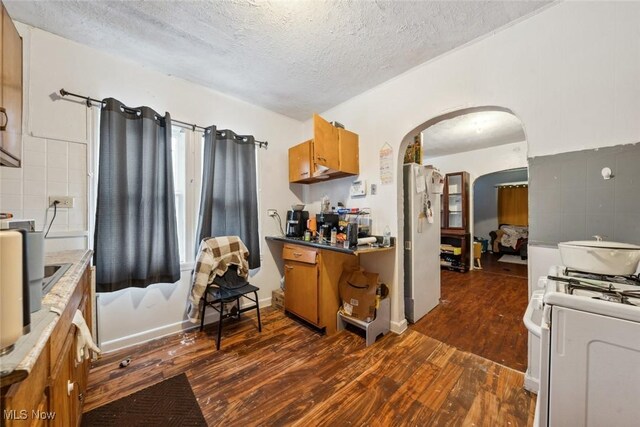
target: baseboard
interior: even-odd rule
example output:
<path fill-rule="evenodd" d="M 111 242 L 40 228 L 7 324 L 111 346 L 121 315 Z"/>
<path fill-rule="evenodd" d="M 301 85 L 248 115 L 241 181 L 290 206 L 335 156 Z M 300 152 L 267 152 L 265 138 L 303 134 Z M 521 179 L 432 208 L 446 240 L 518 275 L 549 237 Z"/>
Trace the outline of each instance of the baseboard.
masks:
<path fill-rule="evenodd" d="M 101 343 L 100 346 L 102 353 L 109 353 L 138 345 L 160 338 L 187 331 L 195 328 L 199 328 L 199 323 L 195 324 L 186 319 L 179 322 L 160 326 L 156 328 L 137 333 Z M 205 317 L 205 324 L 217 322 L 218 318 L 216 310 L 207 310 Z M 260 308 L 264 308 L 271 305 L 271 296 L 267 298 L 261 299 L 259 301 Z"/>
<path fill-rule="evenodd" d="M 390 323 L 390 330 L 395 333 L 397 334 L 401 334 L 406 331 L 408 327 L 408 323 L 406 319 L 404 319 L 400 322 L 396 322 L 392 321 Z"/>
<path fill-rule="evenodd" d="M 524 379 L 524 383 L 523 385 L 525 389 L 529 391 L 537 394 L 539 389 L 539 383 L 538 379 L 535 378 L 530 376 L 527 371 L 525 374 Z"/>

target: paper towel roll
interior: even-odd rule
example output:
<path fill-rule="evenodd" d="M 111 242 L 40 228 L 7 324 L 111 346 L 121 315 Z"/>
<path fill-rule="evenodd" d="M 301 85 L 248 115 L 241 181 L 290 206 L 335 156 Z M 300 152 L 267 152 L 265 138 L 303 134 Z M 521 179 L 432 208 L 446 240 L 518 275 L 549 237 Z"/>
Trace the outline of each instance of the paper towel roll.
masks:
<path fill-rule="evenodd" d="M 364 238 L 358 238 L 357 243 L 359 245 L 363 245 L 375 243 L 377 241 L 376 237 L 368 237 Z"/>

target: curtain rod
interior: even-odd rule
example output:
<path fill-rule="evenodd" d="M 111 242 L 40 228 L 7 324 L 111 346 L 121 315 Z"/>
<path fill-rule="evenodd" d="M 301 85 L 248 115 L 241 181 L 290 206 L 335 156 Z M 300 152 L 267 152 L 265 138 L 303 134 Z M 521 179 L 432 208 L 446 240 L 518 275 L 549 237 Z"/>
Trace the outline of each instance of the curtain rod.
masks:
<path fill-rule="evenodd" d="M 63 97 L 68 96 L 77 98 L 85 100 L 86 106 L 89 108 L 96 106 L 92 103 L 96 103 L 102 107 L 103 101 L 98 99 L 69 92 L 62 88 L 58 93 Z M 177 123 L 185 126 L 190 128 L 194 131 L 198 129 L 205 131 L 207 128 L 194 124 L 174 119 L 171 119 L 172 123 Z M 255 144 L 259 145 L 260 148 L 264 147 L 268 147 L 268 141 L 261 141 L 255 140 Z M 243 140 L 245 136 L 241 135 L 237 135 L 239 140 Z M 221 131 L 216 131 L 217 134 L 221 134 Z"/>

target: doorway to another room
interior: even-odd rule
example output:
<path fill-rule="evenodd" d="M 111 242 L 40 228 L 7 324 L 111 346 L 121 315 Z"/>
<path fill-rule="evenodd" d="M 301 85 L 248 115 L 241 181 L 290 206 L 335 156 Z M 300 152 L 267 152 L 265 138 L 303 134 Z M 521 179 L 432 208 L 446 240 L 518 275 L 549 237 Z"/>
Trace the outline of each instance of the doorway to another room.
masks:
<path fill-rule="evenodd" d="M 527 274 L 528 254 L 528 172 L 526 168 L 519 168 L 491 173 L 481 176 L 474 181 L 473 192 L 474 243 L 473 256 L 477 267 L 491 273 L 511 275 L 526 278 Z"/>
<path fill-rule="evenodd" d="M 415 330 L 464 351 L 472 353 L 522 372 L 526 370 L 527 333 L 521 320 L 528 301 L 527 288 L 526 242 L 517 241 L 526 234 L 528 206 L 522 207 L 524 184 L 527 180 L 526 140 L 522 124 L 518 118 L 508 110 L 500 107 L 482 107 L 456 111 L 430 120 L 417 129 L 423 164 L 440 172 L 445 178 L 442 194 L 439 198 L 440 246 L 440 282 L 441 294 L 439 304 L 410 327 Z M 513 253 L 493 254 L 491 246 L 491 231 L 496 233 L 495 241 L 500 250 L 512 247 L 511 239 L 516 238 Z M 475 262 L 474 247 L 479 247 L 478 260 Z M 525 259 L 521 259 L 519 250 L 523 246 Z M 502 259 L 506 255 L 517 255 L 518 261 L 509 257 Z M 405 276 L 408 274 L 405 250 Z M 405 215 L 405 229 L 410 222 Z M 409 149 L 416 151 L 414 142 Z M 486 240 L 486 251 L 481 250 Z M 425 278 L 423 286 L 430 285 Z"/>

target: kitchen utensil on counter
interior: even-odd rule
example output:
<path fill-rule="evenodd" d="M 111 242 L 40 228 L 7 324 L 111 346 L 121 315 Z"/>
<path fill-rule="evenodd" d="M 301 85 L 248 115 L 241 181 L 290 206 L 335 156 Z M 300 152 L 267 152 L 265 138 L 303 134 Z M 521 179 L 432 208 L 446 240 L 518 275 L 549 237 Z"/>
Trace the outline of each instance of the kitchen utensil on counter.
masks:
<path fill-rule="evenodd" d="M 305 206 L 304 204 L 295 204 L 291 206 L 293 211 L 303 211 Z"/>
<path fill-rule="evenodd" d="M 593 236 L 600 240 L 590 241 L 572 241 L 559 243 L 558 246 L 563 264 L 568 268 L 584 272 L 594 273 L 608 275 L 620 275 L 627 276 L 636 273 L 640 259 L 640 246 L 624 243 L 604 241 L 598 236 Z"/>

